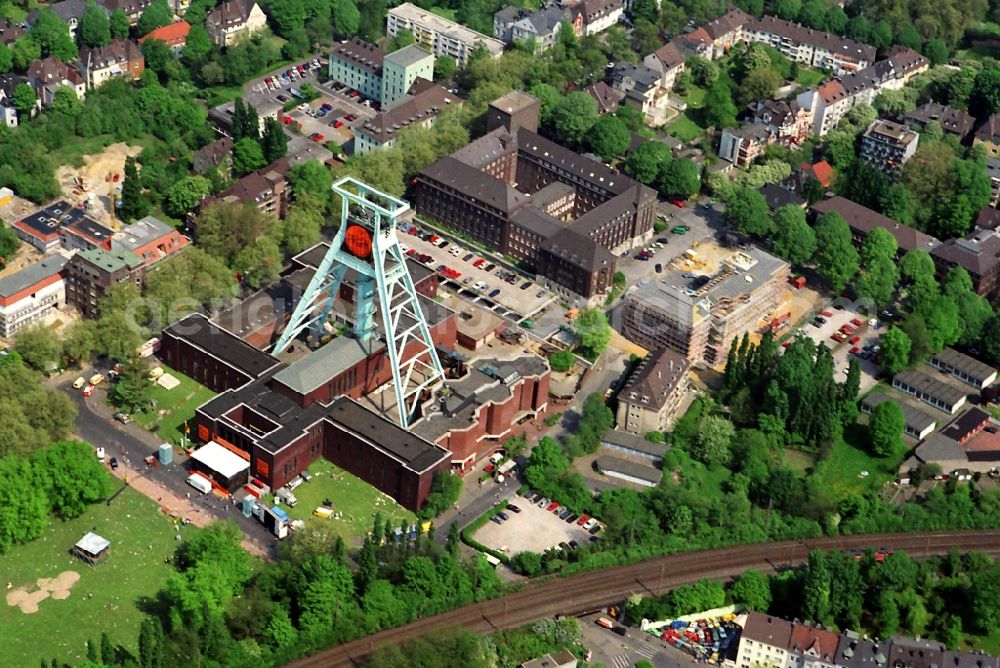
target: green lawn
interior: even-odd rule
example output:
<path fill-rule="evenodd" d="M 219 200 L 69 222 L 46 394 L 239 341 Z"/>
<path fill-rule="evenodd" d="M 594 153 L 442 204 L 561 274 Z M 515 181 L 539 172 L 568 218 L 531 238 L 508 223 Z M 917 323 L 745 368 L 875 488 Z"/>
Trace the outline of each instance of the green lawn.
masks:
<path fill-rule="evenodd" d="M 706 90 L 700 87 L 691 85 L 688 89 L 686 93 L 680 97 L 685 100 L 690 108 L 699 108 L 703 107 L 706 94 Z"/>
<path fill-rule="evenodd" d="M 811 479 L 814 483 L 814 489 L 826 495 L 829 501 L 836 503 L 848 496 L 879 488 L 895 477 L 903 456 L 896 458 L 878 458 L 873 456 L 865 449 L 866 427 L 855 424 L 845 430 L 845 440 L 839 441 L 833 446 L 828 457 L 816 465 Z M 868 471 L 868 475 L 864 477 L 860 475 L 862 471 Z"/>
<path fill-rule="evenodd" d="M 71 141 L 64 142 L 50 154 L 54 164 L 63 165 L 71 165 L 78 168 L 84 166 L 83 156 L 101 153 L 107 145 L 114 143 L 114 139 L 111 134 L 87 138 L 74 137 Z"/>
<path fill-rule="evenodd" d="M 682 114 L 679 118 L 666 126 L 667 134 L 674 137 L 683 142 L 687 143 L 693 140 L 702 134 L 703 129 L 692 119 L 690 109 Z"/>
<path fill-rule="evenodd" d="M 994 631 L 986 636 L 981 636 L 970 634 L 964 634 L 961 643 L 961 649 L 968 651 L 975 651 L 982 650 L 989 654 L 994 655 L 1000 654 L 1000 628 L 992 630 Z"/>
<path fill-rule="evenodd" d="M 81 576 L 65 600 L 46 599 L 40 602 L 36 613 L 26 615 L 17 607 L 0 604 L 0 626 L 3 636 L 0 646 L 0 666 L 38 666 L 42 657 L 79 665 L 86 657 L 86 639 L 98 642 L 102 631 L 107 631 L 113 644 L 120 644 L 135 654 L 142 605 L 161 589 L 172 569 L 163 560 L 176 549 L 175 529 L 171 521 L 160 514 L 155 504 L 129 488 L 108 505 L 103 503 L 92 506 L 80 517 L 66 522 L 54 520 L 39 539 L 11 550 L 0 559 L 0 580 L 14 587 L 33 586 L 38 578 L 52 578 L 64 571 L 74 571 Z M 86 532 L 92 530 L 111 541 L 111 559 L 93 569 L 67 552 Z M 181 527 L 182 535 L 190 535 L 194 527 Z"/>
<path fill-rule="evenodd" d="M 818 85 L 827 77 L 822 71 L 804 67 L 800 67 L 795 83 L 805 87 L 812 87 Z"/>
<path fill-rule="evenodd" d="M 215 395 L 210 389 L 201 385 L 192 379 L 164 365 L 160 365 L 168 373 L 182 382 L 172 390 L 166 390 L 156 383 L 150 397 L 156 401 L 157 408 L 152 411 L 132 416 L 135 421 L 148 430 L 157 432 L 164 441 L 177 444 L 183 435 L 183 421 L 193 418 L 196 408 Z"/>
<path fill-rule="evenodd" d="M 815 457 L 807 453 L 787 448 L 785 448 L 782 453 L 784 462 L 792 469 L 804 475 L 808 469 L 814 466 L 815 462 Z"/>
<path fill-rule="evenodd" d="M 321 458 L 307 468 L 314 478 L 294 490 L 298 504 L 293 508 L 281 506 L 292 519 L 306 519 L 327 499 L 333 501 L 333 511 L 341 513 L 341 518 L 328 520 L 336 525 L 344 539 L 349 545 L 359 543 L 371 529 L 375 512 L 380 512 L 383 519 L 389 519 L 394 527 L 398 527 L 404 519 L 409 524 L 416 522 L 416 515 L 397 504 L 392 498 L 355 476 Z M 269 497 L 268 502 L 274 501 Z"/>

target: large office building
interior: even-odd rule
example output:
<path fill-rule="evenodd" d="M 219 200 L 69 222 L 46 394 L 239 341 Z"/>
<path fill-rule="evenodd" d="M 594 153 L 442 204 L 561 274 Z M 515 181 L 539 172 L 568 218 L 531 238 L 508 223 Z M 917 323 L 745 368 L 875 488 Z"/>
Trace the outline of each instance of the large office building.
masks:
<path fill-rule="evenodd" d="M 66 302 L 65 283 L 61 274 L 68 259 L 60 255 L 54 254 L 44 259 L 0 280 L 0 336 L 9 337 L 13 336 L 21 329 L 44 318 Z"/>
<path fill-rule="evenodd" d="M 356 38 L 352 38 L 337 45 L 329 54 L 328 73 L 331 79 L 358 91 L 366 97 L 379 103 L 385 111 L 407 96 L 411 87 L 418 78 L 433 81 L 434 55 L 422 47 L 412 44 L 387 55 L 377 46 Z"/>
<path fill-rule="evenodd" d="M 355 130 L 354 153 L 365 153 L 378 148 L 390 148 L 395 145 L 397 137 L 405 130 L 412 127 L 431 127 L 441 113 L 448 109 L 461 107 L 463 100 L 443 87 L 423 78 L 418 78 L 403 97 L 395 100 L 393 106 L 385 108 Z"/>
<path fill-rule="evenodd" d="M 534 268 L 538 279 L 570 298 L 595 302 L 609 289 L 615 270 L 614 250 L 624 250 L 649 239 L 655 214 L 656 192 L 614 169 L 569 150 L 537 134 L 538 100 L 521 92 L 512 92 L 493 102 L 486 113 L 489 133 L 419 172 L 413 187 L 417 213 L 433 218 Z"/>
<path fill-rule="evenodd" d="M 408 30 L 414 35 L 417 44 L 427 48 L 437 57 L 447 56 L 453 58 L 459 68 L 467 66 L 469 57 L 477 45 L 482 45 L 491 57 L 500 57 L 505 45 L 501 41 L 477 32 L 410 3 L 406 2 L 388 11 L 386 35 L 393 38 L 403 30 Z"/>
<path fill-rule="evenodd" d="M 789 273 L 788 263 L 756 247 L 745 250 L 735 250 L 707 274 L 693 279 L 686 285 L 673 284 L 660 280 L 641 281 L 624 301 L 622 332 L 629 339 L 650 350 L 668 347 L 678 351 L 692 363 L 712 366 L 723 362 L 733 340 L 756 328 L 762 318 L 781 303 Z"/>

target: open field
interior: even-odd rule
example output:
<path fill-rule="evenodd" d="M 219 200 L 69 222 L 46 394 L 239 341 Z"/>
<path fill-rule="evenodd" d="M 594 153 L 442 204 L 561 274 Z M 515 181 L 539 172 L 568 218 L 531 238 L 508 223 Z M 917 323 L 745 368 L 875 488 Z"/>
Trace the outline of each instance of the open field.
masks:
<path fill-rule="evenodd" d="M 332 518 L 328 521 L 333 522 L 348 545 L 359 543 L 372 527 L 374 514 L 378 512 L 392 523 L 393 527 L 398 527 L 404 519 L 408 525 L 418 521 L 413 513 L 400 506 L 391 498 L 357 477 L 321 458 L 307 468 L 314 478 L 294 490 L 298 503 L 294 508 L 281 506 L 292 519 L 303 519 L 312 515 L 313 511 L 328 499 L 332 501 L 334 513 L 340 513 L 340 519 Z"/>
<path fill-rule="evenodd" d="M 822 71 L 804 67 L 800 67 L 797 75 L 795 79 L 795 83 L 805 87 L 812 87 L 818 85 L 827 77 Z"/>
<path fill-rule="evenodd" d="M 176 444 L 184 434 L 183 422 L 193 417 L 197 407 L 212 397 L 215 393 L 192 379 L 164 365 L 159 365 L 169 374 L 182 382 L 170 391 L 155 383 L 150 397 L 156 401 L 157 408 L 145 413 L 133 415 L 134 420 L 148 430 L 155 431 L 164 441 Z"/>
<path fill-rule="evenodd" d="M 689 110 L 683 113 L 679 118 L 666 126 L 667 134 L 685 143 L 691 142 L 699 136 L 703 130 L 692 118 Z"/>
<path fill-rule="evenodd" d="M 864 493 L 870 489 L 877 489 L 896 477 L 901 458 L 880 458 L 872 456 L 865 448 L 867 435 L 865 426 L 854 424 L 845 430 L 844 440 L 839 440 L 834 444 L 828 457 L 816 465 L 811 479 L 815 484 L 815 489 L 824 491 L 830 501 L 836 503 L 851 495 Z M 860 475 L 865 471 L 869 473 L 864 476 Z"/>
<path fill-rule="evenodd" d="M 0 666 L 37 666 L 41 658 L 57 658 L 61 662 L 79 663 L 86 658 L 86 640 L 99 641 L 101 632 L 106 631 L 114 644 L 135 652 L 143 602 L 161 589 L 172 569 L 164 560 L 176 548 L 175 529 L 170 519 L 160 514 L 156 504 L 128 488 L 109 505 L 102 503 L 91 506 L 81 517 L 66 522 L 54 520 L 38 540 L 14 548 L 0 559 L 0 582 L 7 583 L 8 593 L 22 586 L 34 591 L 38 578 L 54 578 L 67 570 L 80 575 L 64 600 L 50 597 L 38 602 L 38 612 L 26 614 L 18 607 L 0 603 L 0 625 L 3 629 L 3 640 L 0 644 Z M 111 541 L 110 559 L 94 569 L 69 554 L 69 550 L 87 531 L 93 531 Z M 194 527 L 181 527 L 182 535 L 190 535 Z"/>

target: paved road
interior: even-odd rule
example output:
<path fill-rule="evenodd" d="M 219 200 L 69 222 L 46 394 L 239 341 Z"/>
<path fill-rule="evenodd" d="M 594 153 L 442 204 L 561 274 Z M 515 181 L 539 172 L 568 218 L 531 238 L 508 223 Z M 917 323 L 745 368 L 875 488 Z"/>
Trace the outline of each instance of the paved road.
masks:
<path fill-rule="evenodd" d="M 360 666 L 375 648 L 384 644 L 397 644 L 437 629 L 460 627 L 474 633 L 490 633 L 500 629 L 516 627 L 558 614 L 580 614 L 597 610 L 636 592 L 659 594 L 683 584 L 692 583 L 703 577 L 718 579 L 731 577 L 751 568 L 772 571 L 805 562 L 811 549 L 850 549 L 885 546 L 906 550 L 916 557 L 947 553 L 952 548 L 981 551 L 1000 556 L 1000 529 L 987 531 L 937 532 L 910 534 L 882 534 L 748 545 L 667 556 L 632 565 L 594 571 L 533 584 L 504 597 L 467 606 L 341 645 L 289 664 L 289 668 L 327 668 Z"/>
<path fill-rule="evenodd" d="M 144 458 L 154 453 L 162 441 L 135 424 L 123 425 L 112 419 L 113 410 L 104 403 L 105 393 L 100 389 L 90 398 L 83 397 L 80 391 L 72 389 L 71 384 L 75 374 L 70 374 L 54 383 L 56 388 L 67 391 L 78 407 L 76 430 L 79 437 L 97 447 L 104 447 L 108 457 L 117 457 L 123 466 L 127 459 L 134 473 L 147 478 L 200 506 L 217 519 L 234 521 L 249 538 L 273 550 L 276 541 L 257 520 L 244 517 L 232 504 L 213 495 L 203 495 L 192 490 L 186 483 L 187 473 L 183 466 L 176 463 L 167 467 L 147 467 L 143 462 Z"/>

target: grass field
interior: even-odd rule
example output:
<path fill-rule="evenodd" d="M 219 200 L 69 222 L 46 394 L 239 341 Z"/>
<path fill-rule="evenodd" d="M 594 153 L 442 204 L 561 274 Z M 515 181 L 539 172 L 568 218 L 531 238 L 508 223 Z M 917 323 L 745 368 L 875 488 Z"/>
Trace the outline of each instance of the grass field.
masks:
<path fill-rule="evenodd" d="M 815 458 L 810 454 L 788 448 L 784 448 L 782 454 L 784 462 L 792 469 L 804 475 L 815 463 Z"/>
<path fill-rule="evenodd" d="M 700 136 L 703 130 L 692 118 L 689 110 L 683 113 L 679 118 L 666 126 L 666 130 L 667 134 L 674 137 L 682 142 L 687 143 Z"/>
<path fill-rule="evenodd" d="M 826 494 L 828 499 L 835 503 L 851 495 L 878 488 L 895 478 L 901 458 L 880 458 L 872 456 L 864 448 L 866 427 L 859 425 L 852 425 L 845 432 L 845 440 L 839 441 L 834 445 L 828 457 L 816 465 L 811 479 L 815 484 L 815 488 Z M 861 477 L 862 471 L 868 471 L 868 476 Z"/>
<path fill-rule="evenodd" d="M 181 381 L 180 385 L 169 391 L 156 384 L 151 395 L 157 406 L 153 411 L 132 416 L 134 420 L 148 430 L 157 432 L 166 442 L 177 444 L 183 435 L 183 422 L 192 418 L 197 407 L 212 397 L 215 393 L 188 377 L 162 364 L 164 371 Z"/>
<path fill-rule="evenodd" d="M 795 83 L 805 87 L 810 87 L 815 86 L 822 82 L 826 76 L 822 71 L 804 67 L 800 67 Z"/>
<path fill-rule="evenodd" d="M 706 94 L 706 90 L 700 87 L 691 85 L 685 94 L 681 96 L 687 103 L 690 108 L 699 108 L 703 107 Z"/>
<path fill-rule="evenodd" d="M 38 666 L 42 657 L 77 664 L 86 658 L 86 640 L 91 639 L 98 643 L 102 630 L 107 632 L 113 644 L 120 644 L 134 654 L 142 615 L 141 604 L 160 590 L 172 568 L 163 561 L 176 547 L 175 530 L 170 520 L 160 514 L 155 504 L 130 488 L 108 505 L 103 503 L 92 506 L 80 517 L 66 522 L 55 520 L 38 540 L 15 548 L 0 558 L 0 580 L 14 587 L 33 586 L 38 578 L 52 578 L 69 569 L 81 576 L 65 600 L 46 599 L 40 602 L 36 613 L 26 614 L 5 602 L 0 606 L 0 626 L 3 636 L 0 646 L 0 666 Z M 87 531 L 94 531 L 112 542 L 110 559 L 94 569 L 67 552 Z M 193 527 L 181 527 L 182 536 L 194 531 Z"/>
<path fill-rule="evenodd" d="M 324 459 L 319 459 L 307 468 L 313 476 L 312 480 L 299 486 L 294 492 L 298 502 L 294 508 L 282 507 L 292 519 L 303 519 L 312 515 L 313 511 L 327 499 L 333 501 L 333 511 L 341 513 L 341 519 L 330 519 L 337 527 L 347 544 L 359 543 L 371 529 L 375 512 L 381 512 L 383 519 L 389 519 L 394 527 L 398 527 L 404 519 L 409 524 L 416 522 L 416 515 L 397 504 L 393 499 L 357 477 L 341 469 Z"/>
<path fill-rule="evenodd" d="M 961 649 L 968 651 L 975 651 L 982 650 L 989 654 L 994 655 L 1000 654 L 1000 629 L 995 629 L 992 633 L 986 636 L 981 636 L 970 634 L 964 634 L 961 644 Z"/>

